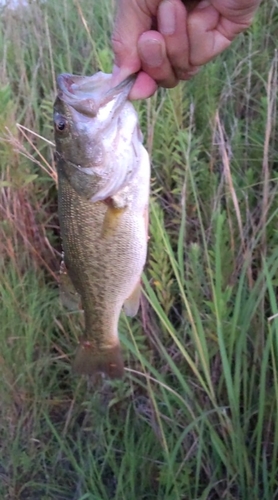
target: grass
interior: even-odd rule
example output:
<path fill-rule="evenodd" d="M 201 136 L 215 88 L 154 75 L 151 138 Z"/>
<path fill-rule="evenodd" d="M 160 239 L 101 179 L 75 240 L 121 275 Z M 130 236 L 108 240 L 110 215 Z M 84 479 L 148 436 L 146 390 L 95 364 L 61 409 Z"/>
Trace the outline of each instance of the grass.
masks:
<path fill-rule="evenodd" d="M 53 159 L 52 105 L 55 94 L 55 75 L 61 71 L 89 74 L 100 68 L 110 72 L 112 61 L 110 35 L 113 17 L 111 0 L 64 0 L 60 2 L 34 0 L 27 9 L 12 11 L 2 7 L 0 22 L 0 268 L 1 383 L 0 388 L 0 498 L 11 500 L 144 500 L 273 500 L 278 498 L 278 310 L 277 302 L 278 250 L 277 214 L 277 52 L 278 2 L 264 2 L 250 30 L 239 37 L 228 51 L 204 68 L 193 80 L 170 91 L 161 90 L 149 101 L 136 104 L 147 146 L 152 158 L 152 192 L 150 206 L 150 236 L 148 261 L 143 279 L 142 311 L 134 321 L 121 317 L 120 334 L 126 361 L 126 378 L 119 382 L 99 381 L 95 384 L 73 376 L 70 364 L 81 328 L 80 318 L 63 310 L 58 299 L 57 278 L 61 251 L 57 215 L 56 176 Z"/>

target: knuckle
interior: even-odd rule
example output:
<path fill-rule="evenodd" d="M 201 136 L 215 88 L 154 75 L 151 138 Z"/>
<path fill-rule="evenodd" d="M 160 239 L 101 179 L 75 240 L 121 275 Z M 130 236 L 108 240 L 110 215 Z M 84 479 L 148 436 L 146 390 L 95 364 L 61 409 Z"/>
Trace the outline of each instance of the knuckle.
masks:
<path fill-rule="evenodd" d="M 198 66 L 193 66 L 189 67 L 176 67 L 175 70 L 175 74 L 178 80 L 188 80 L 198 73 L 200 69 L 200 67 Z"/>
<path fill-rule="evenodd" d="M 172 78 L 166 79 L 158 80 L 159 87 L 170 88 L 168 89 L 176 87 L 178 84 L 178 80 L 174 77 L 170 77 Z"/>

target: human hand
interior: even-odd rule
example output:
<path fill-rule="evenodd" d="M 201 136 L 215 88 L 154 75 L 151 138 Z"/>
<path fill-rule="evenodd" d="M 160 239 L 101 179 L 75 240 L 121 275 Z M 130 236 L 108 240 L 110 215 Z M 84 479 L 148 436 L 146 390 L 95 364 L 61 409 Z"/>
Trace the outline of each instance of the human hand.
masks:
<path fill-rule="evenodd" d="M 139 72 L 138 76 L 130 95 L 131 99 L 145 99 L 154 93 L 158 85 L 165 87 L 173 87 L 181 80 L 187 80 L 197 73 L 200 66 L 208 62 L 227 48 L 236 36 L 250 26 L 255 12 L 262 0 L 183 0 L 121 0 L 117 0 L 116 18 L 112 40 L 115 57 L 115 67 L 113 73 L 116 81 L 120 81 L 132 73 Z"/>

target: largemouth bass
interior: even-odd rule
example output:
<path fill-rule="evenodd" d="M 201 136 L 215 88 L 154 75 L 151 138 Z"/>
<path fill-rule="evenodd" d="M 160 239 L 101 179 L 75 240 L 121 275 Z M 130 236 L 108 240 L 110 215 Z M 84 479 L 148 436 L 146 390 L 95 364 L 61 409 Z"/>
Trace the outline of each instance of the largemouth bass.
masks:
<path fill-rule="evenodd" d="M 85 330 L 78 347 L 73 367 L 77 373 L 91 375 L 100 372 L 116 379 L 124 374 L 124 369 L 118 335 L 118 322 L 122 307 L 127 315 L 134 316 L 138 311 L 140 299 L 140 278 L 146 260 L 148 231 L 148 207 L 150 176 L 149 156 L 142 144 L 142 135 L 139 128 L 137 114 L 133 106 L 127 99 L 135 78 L 131 77 L 113 88 L 112 76 L 100 72 L 88 78 L 66 74 L 58 76 L 58 93 L 54 106 L 54 120 L 58 182 L 58 207 L 65 264 L 71 289 L 65 302 L 72 305 L 75 294 L 80 297 L 84 312 Z"/>

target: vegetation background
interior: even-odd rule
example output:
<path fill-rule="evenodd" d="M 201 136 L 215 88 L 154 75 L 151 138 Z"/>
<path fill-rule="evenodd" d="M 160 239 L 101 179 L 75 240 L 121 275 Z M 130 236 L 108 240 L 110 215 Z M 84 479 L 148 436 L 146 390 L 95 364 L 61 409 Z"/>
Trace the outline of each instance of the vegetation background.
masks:
<path fill-rule="evenodd" d="M 144 294 L 141 311 L 134 321 L 121 317 L 120 334 L 126 361 L 126 378 L 119 382 L 99 381 L 94 384 L 73 376 L 70 364 L 82 326 L 80 315 L 65 312 L 59 304 L 57 282 L 61 248 L 57 215 L 56 175 L 53 158 L 52 107 L 55 95 L 55 75 L 61 72 L 91 74 L 100 68 L 111 72 L 112 57 L 110 38 L 114 7 L 112 0 L 30 0 L 29 5 L 12 10 L 3 6 L 0 15 L 0 332 L 0 498 L 11 500 L 152 500 L 273 500 L 278 498 L 278 313 L 277 299 L 278 243 L 277 218 L 278 202 L 277 67 L 278 1 L 264 1 L 250 30 L 240 36 L 222 56 L 202 69 L 198 76 L 170 91 L 161 90 L 150 100 L 137 104 L 146 145 L 152 157 L 152 184 L 149 255 L 144 278 Z"/>

